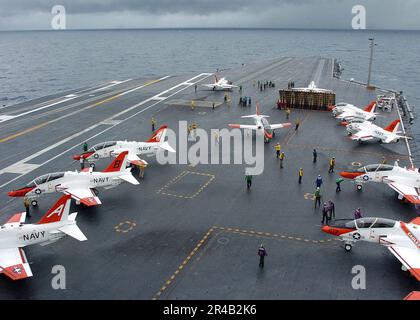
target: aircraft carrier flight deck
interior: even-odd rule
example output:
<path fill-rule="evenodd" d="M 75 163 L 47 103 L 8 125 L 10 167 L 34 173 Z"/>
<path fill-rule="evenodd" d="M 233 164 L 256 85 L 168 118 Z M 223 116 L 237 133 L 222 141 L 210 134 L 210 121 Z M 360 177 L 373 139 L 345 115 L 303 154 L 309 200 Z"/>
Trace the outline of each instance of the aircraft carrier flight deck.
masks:
<path fill-rule="evenodd" d="M 367 243 L 357 243 L 351 252 L 345 252 L 340 241 L 321 231 L 321 209 L 314 209 L 313 197 L 316 176 L 321 173 L 323 180 L 323 200 L 335 201 L 336 219 L 353 218 L 354 209 L 361 207 L 364 216 L 378 216 L 408 222 L 417 216 L 414 206 L 397 200 L 393 190 L 382 184 L 366 184 L 362 191 L 357 191 L 353 183 L 344 180 L 340 194 L 335 191 L 338 172 L 382 161 L 383 157 L 391 164 L 398 159 L 401 166 L 410 166 L 409 150 L 405 141 L 389 144 L 366 143 L 360 144 L 348 138 L 343 127 L 327 112 L 292 108 L 289 121 L 284 110 L 276 108 L 280 89 L 286 88 L 289 81 L 294 81 L 296 87 L 307 87 L 313 80 L 317 87 L 334 90 L 337 102 L 346 102 L 363 107 L 376 98 L 380 91 L 367 89 L 362 85 L 333 77 L 334 59 L 318 57 L 302 58 L 286 57 L 269 61 L 245 64 L 236 68 L 220 70 L 217 74 L 242 87 L 242 96 L 252 97 L 252 107 L 238 106 L 240 94 L 236 89 L 228 93 L 230 101 L 224 102 L 224 92 L 210 90 L 200 84 L 213 82 L 213 70 L 205 70 L 201 73 L 180 75 L 162 75 L 154 79 L 120 79 L 54 95 L 0 109 L 0 220 L 2 224 L 14 213 L 24 211 L 22 198 L 9 198 L 7 193 L 46 173 L 80 169 L 80 164 L 71 157 L 80 152 L 85 141 L 91 146 L 104 141 L 123 140 L 146 141 L 152 134 L 150 121 L 153 116 L 158 126 L 165 124 L 177 133 L 181 119 L 206 130 L 228 128 L 228 123 L 248 123 L 241 116 L 255 113 L 255 102 L 259 103 L 261 114 L 269 115 L 272 122 L 292 122 L 292 127 L 277 130 L 271 142 L 264 144 L 265 156 L 263 173 L 254 177 L 249 192 L 244 177 L 244 165 L 159 164 L 154 157 L 144 158 L 149 164 L 139 185 L 123 184 L 111 190 L 98 190 L 103 205 L 92 207 L 78 206 L 72 201 L 72 212 L 78 212 L 77 224 L 89 240 L 80 242 L 69 237 L 50 246 L 26 246 L 25 251 L 34 276 L 21 281 L 13 281 L 0 274 L 0 299 L 403 299 L 409 292 L 420 289 L 417 280 L 402 270 L 400 262 L 383 247 Z M 40 198 L 27 223 L 36 223 L 61 195 L 54 193 Z M 66 290 L 54 290 L 51 285 L 52 269 L 56 265 L 63 265 L 66 271 Z M 352 267 L 362 265 L 366 268 L 367 281 L 365 290 L 353 290 L 352 285 Z M 400 117 L 395 107 L 391 112 L 381 111 L 376 123 L 383 126 Z M 285 154 L 284 168 L 280 170 L 273 146 L 279 141 Z M 264 270 L 259 269 L 257 251 L 262 242 L 268 253 Z M 257 80 L 275 82 L 275 87 L 261 91 L 254 85 Z M 335 173 L 328 174 L 328 159 L 336 157 Z M 95 170 L 103 170 L 113 159 L 99 160 Z M 298 184 L 298 169 L 304 168 L 303 184 Z M 317 163 L 311 162 L 314 147 L 318 152 Z M 298 118 L 301 122 L 299 130 L 295 132 L 294 123 Z M 195 109 L 186 103 L 195 100 Z"/>

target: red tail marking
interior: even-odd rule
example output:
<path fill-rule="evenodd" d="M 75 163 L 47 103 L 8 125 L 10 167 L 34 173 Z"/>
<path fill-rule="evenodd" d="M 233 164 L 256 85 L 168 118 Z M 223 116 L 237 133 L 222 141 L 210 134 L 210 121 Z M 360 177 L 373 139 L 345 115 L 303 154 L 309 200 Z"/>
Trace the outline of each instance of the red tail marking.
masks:
<path fill-rule="evenodd" d="M 58 222 L 62 219 L 64 211 L 65 211 L 66 204 L 69 199 L 71 199 L 71 196 L 67 195 L 63 195 L 55 204 L 38 222 L 38 224 L 42 224 Z"/>
<path fill-rule="evenodd" d="M 390 132 L 394 132 L 395 129 L 400 122 L 400 120 L 398 119 L 396 120 L 395 120 L 388 125 L 388 126 L 383 129 Z"/>
<path fill-rule="evenodd" d="M 376 101 L 372 101 L 371 103 L 364 108 L 364 111 L 369 112 L 373 112 L 374 109 L 376 105 Z"/>
<path fill-rule="evenodd" d="M 155 132 L 147 142 L 160 142 L 162 134 L 163 134 L 163 130 L 167 129 L 167 125 L 163 125 Z"/>
<path fill-rule="evenodd" d="M 103 172 L 113 172 L 122 171 L 120 170 L 125 168 L 121 168 L 124 162 L 124 160 L 128 153 L 128 151 L 123 151 L 125 152 L 121 152 L 118 156 Z"/>

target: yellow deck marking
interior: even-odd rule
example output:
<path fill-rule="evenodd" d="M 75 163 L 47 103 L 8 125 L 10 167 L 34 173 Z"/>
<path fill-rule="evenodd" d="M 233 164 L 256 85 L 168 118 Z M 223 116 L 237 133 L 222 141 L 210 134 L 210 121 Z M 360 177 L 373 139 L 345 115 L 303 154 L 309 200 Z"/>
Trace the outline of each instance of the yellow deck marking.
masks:
<path fill-rule="evenodd" d="M 43 123 L 42 123 L 30 128 L 24 130 L 16 133 L 10 136 L 0 139 L 0 143 L 6 142 L 10 140 L 14 139 L 20 136 L 36 130 L 47 125 L 50 122 L 48 121 Z"/>
<path fill-rule="evenodd" d="M 7 137 L 0 139 L 0 143 L 3 143 L 14 139 L 18 137 L 26 134 L 41 128 L 47 125 L 54 120 L 50 120 L 52 121 L 47 121 L 45 122 L 32 127 L 16 133 Z M 123 93 L 120 93 L 90 105 L 90 107 L 95 107 L 104 103 L 109 102 L 123 95 Z M 156 80 L 150 81 L 144 84 L 143 87 L 149 86 L 150 85 L 162 81 L 158 79 Z"/>
<path fill-rule="evenodd" d="M 187 256 L 170 277 L 163 283 L 165 283 L 160 289 L 154 296 L 151 300 L 158 300 L 163 293 L 168 287 L 168 286 L 174 282 L 177 276 L 187 265 L 197 253 L 202 246 L 204 242 L 208 240 L 211 234 L 216 230 L 220 231 L 217 235 L 223 232 L 229 232 L 242 235 L 261 238 L 261 237 L 280 240 L 281 239 L 287 239 L 300 242 L 300 243 L 315 244 L 319 245 L 327 243 L 338 239 L 318 240 L 314 240 L 304 239 L 297 237 L 282 235 L 275 233 L 275 234 L 264 232 L 258 232 L 250 230 L 246 230 L 234 228 L 213 226 L 207 231 L 203 237 L 197 244 L 194 248 Z M 197 257 L 196 261 L 198 261 L 200 257 Z"/>

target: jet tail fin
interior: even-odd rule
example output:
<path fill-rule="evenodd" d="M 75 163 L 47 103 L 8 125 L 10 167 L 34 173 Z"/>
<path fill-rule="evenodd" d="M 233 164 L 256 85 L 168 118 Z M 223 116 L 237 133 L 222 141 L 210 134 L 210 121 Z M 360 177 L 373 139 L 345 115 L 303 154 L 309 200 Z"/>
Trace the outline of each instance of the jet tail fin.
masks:
<path fill-rule="evenodd" d="M 127 165 L 127 161 L 128 151 L 124 151 L 119 154 L 118 157 L 113 160 L 113 162 L 102 172 L 116 172 L 125 170 L 125 169 Z"/>
<path fill-rule="evenodd" d="M 383 129 L 390 132 L 395 133 L 397 132 L 399 127 L 400 121 L 401 120 L 397 119 L 392 122 L 386 127 Z"/>
<path fill-rule="evenodd" d="M 68 220 L 68 216 L 70 208 L 71 196 L 69 195 L 65 195 L 60 198 L 48 212 L 39 220 L 37 224 L 42 224 L 51 223 Z"/>
<path fill-rule="evenodd" d="M 156 142 L 164 141 L 166 134 L 167 125 L 163 125 L 155 132 L 147 142 L 151 143 Z"/>
<path fill-rule="evenodd" d="M 364 109 L 364 111 L 371 113 L 374 113 L 375 111 L 376 105 L 376 101 L 372 101 L 371 103 L 367 105 Z"/>
<path fill-rule="evenodd" d="M 62 226 L 58 230 L 78 240 L 79 241 L 86 241 L 87 239 L 86 237 L 76 224 L 70 224 Z M 69 221 L 75 221 L 75 219 L 77 215 L 77 213 L 72 213 L 69 217 Z"/>

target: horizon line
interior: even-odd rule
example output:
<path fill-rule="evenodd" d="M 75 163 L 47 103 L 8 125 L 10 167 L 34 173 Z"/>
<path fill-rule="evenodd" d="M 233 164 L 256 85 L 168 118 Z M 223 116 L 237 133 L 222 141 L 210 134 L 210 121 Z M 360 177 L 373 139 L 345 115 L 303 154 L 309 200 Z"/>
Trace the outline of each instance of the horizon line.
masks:
<path fill-rule="evenodd" d="M 363 29 L 341 28 L 316 28 L 284 27 L 139 27 L 127 28 L 69 28 L 56 30 L 51 28 L 45 29 L 10 29 L 0 30 L 0 32 L 32 32 L 63 31 L 115 31 L 144 30 L 268 30 L 311 31 L 356 31 L 360 32 L 381 31 L 408 31 L 406 32 L 420 31 L 420 29 L 378 29 L 374 28 L 370 29 Z"/>

